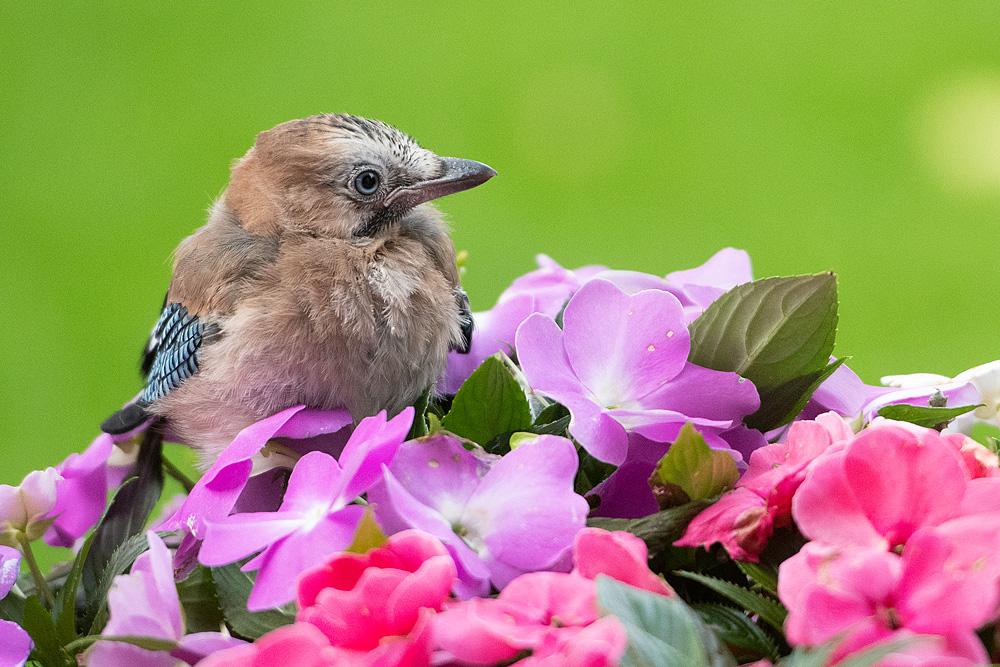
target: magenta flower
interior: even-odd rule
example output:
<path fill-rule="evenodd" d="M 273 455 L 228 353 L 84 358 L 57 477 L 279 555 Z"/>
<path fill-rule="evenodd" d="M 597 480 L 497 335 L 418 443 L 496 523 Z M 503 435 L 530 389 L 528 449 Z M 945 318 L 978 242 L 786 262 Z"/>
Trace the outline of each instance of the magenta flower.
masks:
<path fill-rule="evenodd" d="M 925 528 L 913 534 L 901 555 L 870 547 L 849 547 L 842 549 L 812 542 L 780 566 L 779 594 L 789 613 L 785 626 L 786 637 L 792 645 L 817 645 L 843 634 L 833 661 L 871 644 L 897 637 L 902 631 L 911 636 L 936 635 L 946 638 L 955 653 L 939 656 L 969 659 L 976 665 L 988 662 L 985 651 L 976 638 L 975 629 L 996 616 L 997 586 L 995 574 L 987 569 L 968 568 L 962 563 L 963 557 L 954 558 L 958 548 L 932 528 Z"/>
<path fill-rule="evenodd" d="M 161 526 L 161 530 L 185 530 L 196 540 L 204 539 L 206 522 L 221 519 L 229 515 L 247 484 L 256 462 L 259 468 L 264 456 L 281 459 L 280 464 L 292 467 L 295 458 L 285 456 L 279 447 L 273 454 L 266 447 L 275 438 L 303 439 L 336 432 L 352 422 L 350 414 L 343 410 L 325 411 L 306 409 L 302 406 L 294 406 L 243 429 L 212 466 L 198 481 L 176 514 Z"/>
<path fill-rule="evenodd" d="M 680 425 L 690 421 L 702 432 L 720 433 L 731 428 L 759 407 L 759 398 L 753 384 L 734 373 L 714 371 L 687 362 L 691 344 L 680 302 L 670 293 L 650 289 L 630 295 L 608 281 L 595 279 L 585 284 L 569 302 L 563 316 L 563 330 L 549 316 L 534 313 L 519 328 L 516 337 L 517 354 L 531 389 L 559 401 L 571 411 L 570 433 L 594 457 L 619 466 L 626 458 L 629 431 L 659 442 L 675 437 Z"/>
<path fill-rule="evenodd" d="M 296 578 L 304 571 L 323 563 L 330 555 L 349 547 L 364 510 L 363 506 L 350 504 L 380 478 L 382 466 L 392 461 L 411 426 L 414 412 L 412 406 L 387 422 L 385 412 L 363 420 L 357 427 L 345 447 L 339 461 L 324 452 L 311 452 L 302 457 L 293 470 L 279 511 L 235 514 L 216 521 L 209 521 L 199 558 L 203 564 L 211 566 L 224 565 L 260 551 L 258 556 L 244 566 L 243 570 L 258 570 L 257 578 L 248 602 L 250 610 L 273 608 L 294 599 Z"/>
<path fill-rule="evenodd" d="M 95 525 L 107 504 L 108 478 L 108 460 L 114 450 L 114 442 L 111 435 L 101 434 L 83 454 L 73 453 L 55 469 L 62 474 L 56 485 L 57 504 L 52 513 L 57 517 L 44 535 L 45 542 L 52 546 L 69 547 Z"/>
<path fill-rule="evenodd" d="M 540 436 L 500 458 L 468 451 L 459 442 L 446 435 L 442 434 L 404 443 L 395 461 L 385 470 L 384 481 L 371 489 L 368 496 L 380 525 L 390 533 L 413 527 L 429 533 L 446 545 L 458 568 L 457 594 L 462 597 L 488 594 L 491 583 L 500 589 L 523 572 L 570 567 L 567 556 L 575 535 L 584 525 L 588 509 L 587 501 L 572 490 L 578 462 L 577 452 L 569 440 L 554 436 Z"/>
<path fill-rule="evenodd" d="M 177 642 L 176 647 L 169 652 L 152 652 L 126 643 L 98 641 L 87 651 L 86 664 L 104 667 L 133 667 L 137 665 L 152 667 L 173 667 L 181 661 L 193 665 L 205 656 L 216 651 L 244 644 L 241 640 L 216 632 L 185 634 L 184 621 L 174 580 L 170 553 L 163 541 L 151 530 L 147 535 L 150 549 L 137 558 L 128 575 L 117 576 L 107 595 L 110 619 L 102 632 L 103 636 L 119 636 L 130 635 L 152 637 Z"/>

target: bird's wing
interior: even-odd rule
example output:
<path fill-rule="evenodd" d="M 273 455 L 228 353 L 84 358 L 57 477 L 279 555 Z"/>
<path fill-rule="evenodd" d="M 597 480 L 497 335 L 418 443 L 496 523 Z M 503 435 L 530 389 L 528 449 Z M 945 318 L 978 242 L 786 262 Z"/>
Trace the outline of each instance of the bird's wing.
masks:
<path fill-rule="evenodd" d="M 104 432 L 114 435 L 120 435 L 136 429 L 153 416 L 146 410 L 154 401 L 165 396 L 198 371 L 201 347 L 218 331 L 214 324 L 206 324 L 196 314 L 191 314 L 182 303 L 165 301 L 160 316 L 143 351 L 142 369 L 146 377 L 145 386 L 137 399 L 116 412 L 102 423 L 101 428 Z"/>

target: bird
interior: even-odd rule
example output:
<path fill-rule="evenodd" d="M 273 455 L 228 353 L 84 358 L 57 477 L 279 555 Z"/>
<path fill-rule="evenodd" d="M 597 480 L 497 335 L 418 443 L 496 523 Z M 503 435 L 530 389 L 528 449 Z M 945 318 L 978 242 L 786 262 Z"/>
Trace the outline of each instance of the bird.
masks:
<path fill-rule="evenodd" d="M 322 114 L 283 123 L 260 133 L 251 149 L 232 166 L 229 184 L 210 209 L 207 223 L 181 242 L 175 252 L 172 277 L 160 314 L 141 356 L 145 384 L 138 396 L 101 423 L 103 432 L 121 436 L 151 423 L 196 451 L 202 468 L 210 466 L 244 427 L 295 405 L 348 410 L 355 422 L 384 410 L 393 415 L 412 403 L 441 377 L 450 351 L 468 352 L 473 324 L 468 298 L 461 285 L 448 223 L 431 201 L 483 184 L 497 173 L 481 162 L 435 155 L 391 124 L 347 114 Z"/>

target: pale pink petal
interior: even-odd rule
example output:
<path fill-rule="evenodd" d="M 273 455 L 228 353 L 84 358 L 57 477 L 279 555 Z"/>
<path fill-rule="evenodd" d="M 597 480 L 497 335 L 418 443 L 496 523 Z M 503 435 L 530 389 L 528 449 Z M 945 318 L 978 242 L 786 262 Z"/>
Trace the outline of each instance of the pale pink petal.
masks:
<path fill-rule="evenodd" d="M 333 457 L 321 452 L 310 452 L 301 458 L 296 464 L 291 473 L 280 511 L 304 514 L 310 512 L 323 512 L 332 506 L 330 489 L 337 486 L 343 473 L 339 464 Z"/>
<path fill-rule="evenodd" d="M 576 536 L 574 546 L 574 560 L 577 572 L 584 577 L 594 579 L 601 573 L 640 589 L 664 595 L 674 595 L 673 591 L 662 578 L 650 571 L 647 560 L 648 554 L 646 544 L 636 536 L 622 531 L 611 532 L 593 528 L 584 528 Z"/>
<path fill-rule="evenodd" d="M 19 551 L 14 548 L 0 545 L 0 599 L 6 596 L 12 589 L 17 580 L 19 574 L 22 557 Z"/>
<path fill-rule="evenodd" d="M 718 251 L 702 265 L 691 269 L 675 271 L 667 274 L 666 278 L 669 282 L 683 284 L 691 284 L 716 287 L 728 290 L 736 286 L 753 280 L 751 263 L 749 255 L 746 251 L 728 247 Z"/>
<path fill-rule="evenodd" d="M 559 400 L 562 395 L 586 396 L 593 399 L 592 395 L 582 385 L 571 366 L 563 345 L 563 332 L 551 317 L 536 313 L 527 318 L 516 331 L 516 347 L 518 358 L 529 385 L 538 393 L 550 395 Z"/>

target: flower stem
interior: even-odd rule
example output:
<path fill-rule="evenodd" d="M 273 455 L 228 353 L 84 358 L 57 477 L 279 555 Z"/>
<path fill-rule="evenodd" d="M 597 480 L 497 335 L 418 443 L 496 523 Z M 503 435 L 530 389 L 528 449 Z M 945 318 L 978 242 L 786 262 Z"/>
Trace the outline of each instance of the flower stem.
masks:
<path fill-rule="evenodd" d="M 40 593 L 49 609 L 54 607 L 54 597 L 39 567 L 32 550 L 27 535 L 22 532 L 18 532 L 17 539 L 22 548 L 24 555 L 24 559 L 27 563 L 36 585 L 36 591 Z"/>
<path fill-rule="evenodd" d="M 185 490 L 186 493 L 190 493 L 196 484 L 187 477 L 184 473 L 165 457 L 163 457 L 162 460 L 163 469 L 165 473 L 180 483 Z"/>

